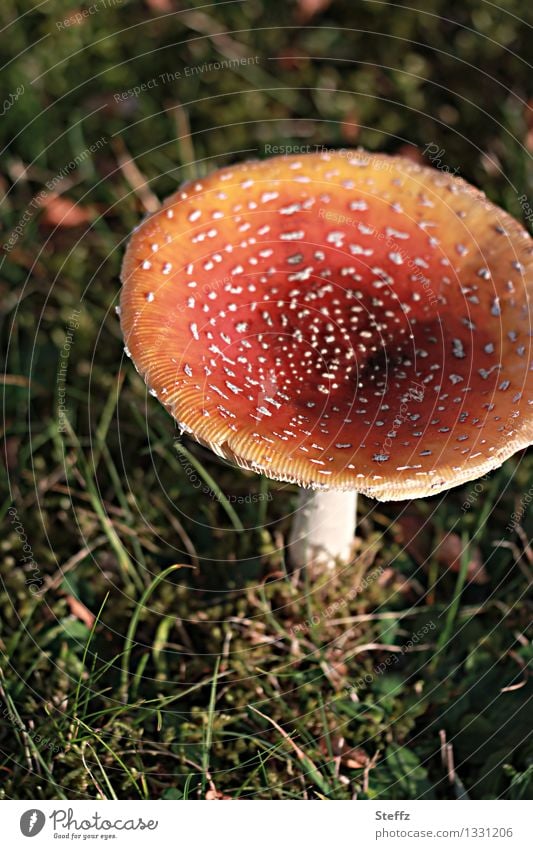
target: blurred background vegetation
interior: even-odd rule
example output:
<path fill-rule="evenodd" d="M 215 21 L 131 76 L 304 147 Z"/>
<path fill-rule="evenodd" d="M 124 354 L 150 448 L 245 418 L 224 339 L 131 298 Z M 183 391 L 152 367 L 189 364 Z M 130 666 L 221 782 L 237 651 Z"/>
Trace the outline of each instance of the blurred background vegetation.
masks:
<path fill-rule="evenodd" d="M 91 4 L 53 0 L 2 0 L 0 139 L 1 308 L 3 343 L 3 517 L 0 611 L 0 793 L 7 798 L 383 798 L 524 798 L 532 786 L 530 647 L 531 518 L 524 500 L 532 480 L 533 458 L 524 452 L 483 481 L 422 502 L 383 505 L 363 498 L 355 562 L 326 575 L 288 572 L 282 551 L 296 490 L 225 466 L 194 444 L 179 440 L 173 423 L 125 359 L 116 315 L 121 257 L 129 233 L 146 211 L 183 181 L 282 144 L 364 147 L 424 159 L 428 148 L 518 218 L 527 215 L 519 196 L 530 195 L 533 142 L 531 8 L 519 0 L 437 0 L 390 3 L 373 0 L 183 3 L 166 0 L 96 0 Z M 66 361 L 66 432 L 58 432 L 58 372 Z M 213 490 L 213 497 L 198 497 L 194 474 Z"/>

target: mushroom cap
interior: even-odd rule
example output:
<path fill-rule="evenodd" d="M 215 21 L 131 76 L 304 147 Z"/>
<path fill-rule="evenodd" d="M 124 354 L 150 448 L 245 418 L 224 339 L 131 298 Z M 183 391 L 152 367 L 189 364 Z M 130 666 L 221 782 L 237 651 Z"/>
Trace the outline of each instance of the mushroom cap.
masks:
<path fill-rule="evenodd" d="M 230 166 L 182 187 L 136 229 L 129 242 L 122 269 L 121 322 L 127 351 L 151 390 L 187 434 L 239 466 L 306 487 L 360 491 L 384 501 L 427 496 L 481 476 L 533 441 L 533 376 L 529 298 L 533 282 L 533 241 L 519 223 L 460 178 L 397 157 L 345 151 L 280 157 Z"/>

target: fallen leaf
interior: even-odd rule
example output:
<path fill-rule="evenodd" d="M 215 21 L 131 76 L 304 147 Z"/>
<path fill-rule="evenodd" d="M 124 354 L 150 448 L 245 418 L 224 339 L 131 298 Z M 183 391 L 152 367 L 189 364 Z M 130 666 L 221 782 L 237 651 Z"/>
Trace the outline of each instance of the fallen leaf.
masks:
<path fill-rule="evenodd" d="M 352 110 L 345 114 L 340 127 L 343 140 L 350 144 L 355 144 L 357 141 L 360 133 L 359 118 L 358 114 L 356 110 Z"/>
<path fill-rule="evenodd" d="M 463 546 L 460 535 L 453 533 L 448 533 L 442 540 L 435 550 L 435 554 L 438 562 L 441 566 L 449 568 L 456 573 L 460 570 Z M 468 564 L 467 575 L 467 579 L 471 582 L 479 584 L 484 584 L 488 582 L 488 576 L 482 562 L 480 551 L 478 547 L 470 547 L 471 558 Z"/>
<path fill-rule="evenodd" d="M 4 439 L 4 449 L 2 458 L 9 473 L 14 473 L 18 468 L 18 455 L 20 444 L 20 437 L 12 435 Z"/>
<path fill-rule="evenodd" d="M 62 21 L 63 27 L 68 28 L 81 25 L 85 22 L 87 15 L 84 11 L 80 9 L 71 10 L 70 14 Z"/>
<path fill-rule="evenodd" d="M 409 144 L 402 144 L 396 152 L 397 154 L 414 162 L 418 164 L 428 164 L 425 159 L 423 155 L 419 149 L 413 145 Z"/>
<path fill-rule="evenodd" d="M 170 0 L 145 0 L 146 4 L 151 11 L 159 13 L 169 13 L 178 10 L 174 3 Z"/>
<path fill-rule="evenodd" d="M 461 564 L 462 548 L 461 537 L 456 533 L 447 533 L 440 541 L 434 542 L 433 535 L 433 527 L 429 524 L 423 525 L 423 520 L 419 515 L 406 513 L 396 521 L 395 526 L 397 533 L 397 541 L 403 546 L 418 565 L 427 565 L 428 561 L 433 557 L 442 568 L 454 572 L 459 572 Z M 483 564 L 479 547 L 470 547 L 470 559 L 467 570 L 467 580 L 472 583 L 482 585 L 488 582 L 489 578 Z"/>

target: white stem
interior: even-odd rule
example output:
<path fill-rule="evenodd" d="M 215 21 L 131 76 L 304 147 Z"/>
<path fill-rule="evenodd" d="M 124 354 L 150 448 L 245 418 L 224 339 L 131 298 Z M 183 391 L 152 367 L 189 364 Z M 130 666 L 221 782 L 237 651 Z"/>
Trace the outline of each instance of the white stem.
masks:
<path fill-rule="evenodd" d="M 326 491 L 317 491 L 300 489 L 299 504 L 295 514 L 289 539 L 289 556 L 291 564 L 296 568 L 300 568 L 312 562 L 330 567 L 334 566 L 336 560 L 347 562 L 350 558 L 355 535 L 356 521 L 357 493 L 349 491 L 345 492 L 332 490 Z"/>

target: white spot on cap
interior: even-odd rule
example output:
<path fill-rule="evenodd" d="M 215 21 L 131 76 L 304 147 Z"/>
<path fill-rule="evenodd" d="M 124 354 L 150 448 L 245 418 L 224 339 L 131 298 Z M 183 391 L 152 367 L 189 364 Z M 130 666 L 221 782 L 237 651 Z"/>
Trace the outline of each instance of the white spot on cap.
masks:
<path fill-rule="evenodd" d="M 279 193 L 277 192 L 265 192 L 261 195 L 260 200 L 262 203 L 266 203 L 273 200 L 277 199 L 279 197 Z"/>

